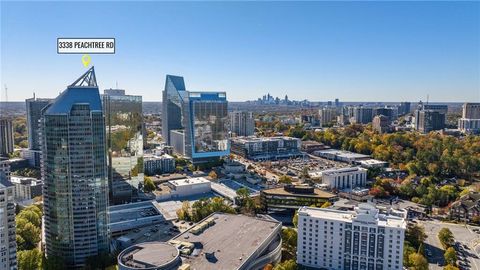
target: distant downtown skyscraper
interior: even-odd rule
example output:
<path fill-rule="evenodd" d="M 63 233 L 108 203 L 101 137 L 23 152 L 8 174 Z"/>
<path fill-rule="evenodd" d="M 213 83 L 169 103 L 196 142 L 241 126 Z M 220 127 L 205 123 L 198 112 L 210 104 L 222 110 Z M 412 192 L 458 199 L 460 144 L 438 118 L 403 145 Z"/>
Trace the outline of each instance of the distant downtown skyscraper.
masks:
<path fill-rule="evenodd" d="M 105 127 L 101 101 L 93 67 L 63 91 L 50 105 L 45 108 L 41 122 L 42 138 L 42 174 L 44 181 L 44 215 L 46 250 L 46 256 L 59 257 L 67 264 L 68 269 L 84 267 L 87 258 L 108 251 L 109 245 L 108 218 L 107 214 L 108 198 L 108 187 L 106 163 L 105 132 Z"/>
<path fill-rule="evenodd" d="M 183 77 L 167 75 L 165 89 L 163 93 L 162 132 L 164 140 L 167 144 L 173 146 L 176 152 L 189 158 L 195 163 L 207 162 L 229 154 L 228 131 L 228 113 L 227 108 L 228 104 L 225 92 L 198 92 L 186 91 Z"/>
<path fill-rule="evenodd" d="M 31 160 L 31 164 L 35 167 L 40 167 L 40 158 L 41 153 L 40 149 L 39 132 L 39 121 L 41 118 L 42 110 L 53 100 L 49 99 L 41 99 L 35 97 L 25 100 L 26 104 L 27 125 L 28 137 L 28 147 L 29 155 Z"/>
<path fill-rule="evenodd" d="M 131 202 L 133 197 L 137 194 L 139 186 L 143 184 L 144 179 L 143 156 L 143 131 L 142 96 L 125 95 L 125 90 L 119 89 L 108 89 L 104 91 L 103 100 L 103 106 L 105 117 L 108 158 L 108 174 L 110 194 L 110 201 L 116 204 Z"/>

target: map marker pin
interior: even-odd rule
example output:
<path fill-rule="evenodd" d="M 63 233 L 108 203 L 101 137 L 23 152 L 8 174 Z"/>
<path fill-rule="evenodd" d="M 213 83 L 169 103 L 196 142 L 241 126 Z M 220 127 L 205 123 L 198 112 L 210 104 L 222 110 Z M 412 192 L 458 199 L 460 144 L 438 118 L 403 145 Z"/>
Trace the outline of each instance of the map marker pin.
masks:
<path fill-rule="evenodd" d="M 90 63 L 91 61 L 91 57 L 87 54 L 86 54 L 82 56 L 82 62 L 85 67 L 87 67 Z"/>

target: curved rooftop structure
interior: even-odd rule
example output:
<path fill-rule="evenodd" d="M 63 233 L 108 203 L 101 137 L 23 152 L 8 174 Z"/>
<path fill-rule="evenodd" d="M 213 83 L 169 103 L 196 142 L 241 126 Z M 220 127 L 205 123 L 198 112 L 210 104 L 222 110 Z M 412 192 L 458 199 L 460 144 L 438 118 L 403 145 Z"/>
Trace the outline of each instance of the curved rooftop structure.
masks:
<path fill-rule="evenodd" d="M 146 242 L 144 243 L 136 244 L 122 251 L 118 256 L 118 261 L 119 269 L 124 270 L 135 270 L 139 269 L 148 270 L 166 270 L 175 269 L 180 265 L 181 261 L 179 254 L 179 250 L 174 246 L 163 242 Z"/>

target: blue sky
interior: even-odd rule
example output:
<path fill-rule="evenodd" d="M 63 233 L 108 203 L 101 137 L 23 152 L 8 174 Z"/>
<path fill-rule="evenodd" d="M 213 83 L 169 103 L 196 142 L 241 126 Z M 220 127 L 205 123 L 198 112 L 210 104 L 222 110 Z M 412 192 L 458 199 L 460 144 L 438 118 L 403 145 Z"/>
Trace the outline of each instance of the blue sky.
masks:
<path fill-rule="evenodd" d="M 343 101 L 412 101 L 425 100 L 428 93 L 431 101 L 480 101 L 480 2 L 87 2 L 1 2 L 1 70 L 2 100 L 4 84 L 8 87 L 9 101 L 22 100 L 31 96 L 34 90 L 39 97 L 54 97 L 86 70 L 81 63 L 81 55 L 57 55 L 56 50 L 56 37 L 116 37 L 116 55 L 91 55 L 100 89 L 114 87 L 116 82 L 129 93 L 142 95 L 146 101 L 160 101 L 166 74 L 183 75 L 188 90 L 226 90 L 229 101 L 253 100 L 268 92 L 275 96 L 324 101 L 339 98 Z"/>

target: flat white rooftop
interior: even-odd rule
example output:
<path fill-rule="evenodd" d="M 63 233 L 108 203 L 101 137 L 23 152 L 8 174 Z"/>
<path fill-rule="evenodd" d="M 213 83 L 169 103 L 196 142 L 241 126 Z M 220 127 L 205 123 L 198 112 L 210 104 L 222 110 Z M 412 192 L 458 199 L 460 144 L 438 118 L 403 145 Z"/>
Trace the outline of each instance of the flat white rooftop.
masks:
<path fill-rule="evenodd" d="M 344 222 L 349 222 L 349 223 L 358 221 L 361 222 L 365 222 L 373 225 L 374 223 L 378 226 L 388 227 L 393 228 L 406 228 L 406 222 L 404 218 L 392 215 L 380 214 L 378 209 L 374 206 L 369 204 L 361 204 L 352 211 L 345 211 L 326 208 L 322 208 L 302 207 L 298 212 L 300 216 L 309 216 L 315 218 Z"/>
<path fill-rule="evenodd" d="M 347 173 L 355 172 L 360 171 L 367 171 L 366 169 L 359 167 L 348 167 L 346 168 L 330 169 L 319 172 L 323 175 L 331 175 Z"/>
<path fill-rule="evenodd" d="M 368 160 L 363 160 L 357 161 L 360 163 L 366 165 L 371 165 L 382 164 L 386 164 L 387 162 L 379 160 L 373 159 L 366 159 Z"/>
<path fill-rule="evenodd" d="M 198 177 L 194 178 L 191 178 L 175 180 L 169 181 L 169 183 L 175 186 L 181 186 L 196 185 L 201 184 L 210 183 L 210 181 L 203 177 Z"/>

